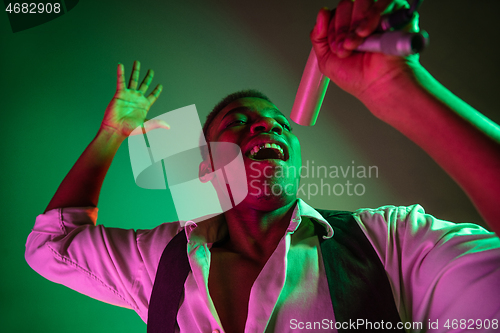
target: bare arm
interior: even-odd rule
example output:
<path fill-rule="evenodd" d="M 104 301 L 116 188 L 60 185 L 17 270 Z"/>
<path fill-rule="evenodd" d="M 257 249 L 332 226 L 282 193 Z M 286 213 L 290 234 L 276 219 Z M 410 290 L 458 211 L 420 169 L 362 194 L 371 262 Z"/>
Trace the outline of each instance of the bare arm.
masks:
<path fill-rule="evenodd" d="M 500 235 L 500 206 L 498 202 L 500 195 L 500 127 L 475 110 L 453 94 L 433 78 L 418 62 L 418 56 L 403 58 L 373 53 L 352 52 L 363 39 L 374 31 L 383 10 L 390 10 L 406 5 L 401 1 L 381 0 L 377 2 L 359 0 L 354 3 L 348 0 L 342 0 L 334 13 L 323 8 L 318 15 L 317 23 L 310 36 L 317 55 L 321 70 L 339 86 L 362 101 L 375 116 L 386 122 L 401 132 L 423 149 L 463 188 L 492 229 Z M 328 44 L 329 39 L 335 42 L 333 48 Z M 414 21 L 413 28 L 418 25 Z"/>
<path fill-rule="evenodd" d="M 500 236 L 500 127 L 478 112 L 449 91 L 433 78 L 426 70 L 419 66 L 415 66 L 411 77 L 404 75 L 394 78 L 393 82 L 372 88 L 363 94 L 362 102 L 375 114 L 409 138 L 423 149 L 462 187 L 490 227 Z M 398 112 L 386 112 L 391 109 Z"/>
<path fill-rule="evenodd" d="M 117 72 L 117 90 L 107 108 L 99 130 L 96 136 L 85 150 L 62 182 L 45 211 L 57 208 L 72 207 L 97 206 L 99 196 L 103 181 L 111 163 L 120 145 L 136 127 L 143 125 L 147 112 L 160 95 L 162 88 L 159 84 L 149 95 L 145 95 L 153 78 L 154 72 L 150 70 L 138 88 L 138 83 L 140 67 L 140 63 L 135 61 L 128 88 L 125 85 L 123 64 L 119 64 Z M 161 127 L 168 129 L 168 125 L 163 122 L 148 122 L 148 130 Z"/>

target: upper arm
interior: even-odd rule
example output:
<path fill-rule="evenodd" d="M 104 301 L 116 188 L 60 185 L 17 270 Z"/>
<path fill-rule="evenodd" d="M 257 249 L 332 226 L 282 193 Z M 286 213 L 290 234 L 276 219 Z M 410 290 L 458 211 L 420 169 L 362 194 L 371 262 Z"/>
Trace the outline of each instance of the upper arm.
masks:
<path fill-rule="evenodd" d="M 77 208 L 68 208 L 52 210 L 38 217 L 35 226 L 26 243 L 26 260 L 33 269 L 46 278 L 54 282 L 62 284 L 81 293 L 105 302 L 132 309 L 139 313 L 142 318 L 147 307 L 154 277 L 147 268 L 157 264 L 163 248 L 178 230 L 177 224 L 140 232 L 115 228 L 106 228 L 100 225 L 94 226 L 95 222 L 88 210 Z M 162 234 L 157 237 L 157 241 L 161 240 L 162 244 L 142 249 L 137 238 L 146 234 Z M 144 258 L 144 252 L 148 253 L 148 257 Z"/>
<path fill-rule="evenodd" d="M 382 209 L 366 211 L 358 215 L 358 221 L 377 252 L 386 269 L 402 319 L 409 321 L 420 321 L 426 323 L 437 319 L 444 324 L 447 319 L 491 319 L 500 317 L 500 282 L 500 240 L 496 235 L 474 224 L 457 224 L 437 219 L 425 213 L 421 206 L 410 207 L 386 207 Z"/>

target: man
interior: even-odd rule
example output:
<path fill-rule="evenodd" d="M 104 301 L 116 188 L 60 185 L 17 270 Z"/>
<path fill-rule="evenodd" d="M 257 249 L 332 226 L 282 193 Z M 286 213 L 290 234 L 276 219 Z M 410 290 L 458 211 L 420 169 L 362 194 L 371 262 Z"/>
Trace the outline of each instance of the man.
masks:
<path fill-rule="evenodd" d="M 177 313 L 177 324 L 180 331 L 268 332 L 301 329 L 297 322 L 321 322 L 326 318 L 335 320 L 316 230 L 322 228 L 327 238 L 335 237 L 332 227 L 322 215 L 295 196 L 295 179 L 262 172 L 267 166 L 273 170 L 301 166 L 300 143 L 291 131 L 288 122 L 275 105 L 263 96 L 253 93 L 224 103 L 206 125 L 207 141 L 236 143 L 243 151 L 248 183 L 255 181 L 244 201 L 222 215 L 182 229 L 178 223 L 163 224 L 152 230 L 132 231 L 94 226 L 99 192 L 107 170 L 119 146 L 134 128 L 143 124 L 148 110 L 158 97 L 162 88 L 158 85 L 149 96 L 145 95 L 153 76 L 151 70 L 139 86 L 139 63 L 135 62 L 128 89 L 125 85 L 123 66 L 119 64 L 117 91 L 106 111 L 100 130 L 66 177 L 28 238 L 26 257 L 29 264 L 45 277 L 103 301 L 134 309 L 146 322 L 149 301 L 160 257 L 165 247 L 176 234 L 186 232 L 190 271 L 184 285 L 184 294 Z M 400 58 L 377 54 L 351 52 L 376 28 L 382 12 L 398 8 L 401 4 L 395 1 L 340 1 L 335 13 L 325 9 L 320 10 L 311 38 L 322 72 L 343 89 L 361 100 L 373 114 L 399 130 L 429 153 L 464 189 L 494 231 L 500 232 L 498 199 L 500 195 L 500 129 L 449 92 L 432 78 L 419 64 L 416 57 Z M 499 275 L 500 241 L 495 235 L 473 225 L 457 225 L 438 220 L 424 213 L 421 207 L 389 207 L 356 211 L 353 216 L 375 250 L 386 271 L 398 312 L 403 322 L 421 322 L 425 325 L 407 330 L 450 331 L 442 325 L 445 320 L 492 320 L 500 318 Z M 211 163 L 207 158 L 200 166 L 200 180 L 210 181 Z M 277 195 L 262 191 L 266 181 L 287 190 Z M 145 129 L 168 128 L 167 124 L 156 122 Z M 441 327 L 432 327 L 427 324 L 440 319 Z M 267 143 L 276 145 L 267 152 L 261 147 Z"/>

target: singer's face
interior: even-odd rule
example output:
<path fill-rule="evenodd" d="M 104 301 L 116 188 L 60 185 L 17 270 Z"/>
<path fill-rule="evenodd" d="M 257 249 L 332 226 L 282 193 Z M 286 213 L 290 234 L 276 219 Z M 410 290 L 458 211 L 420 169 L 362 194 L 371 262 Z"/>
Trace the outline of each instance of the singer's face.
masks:
<path fill-rule="evenodd" d="M 281 197 L 287 201 L 295 198 L 300 178 L 301 156 L 300 144 L 296 136 L 292 133 L 288 119 L 284 116 L 274 104 L 260 98 L 246 97 L 232 102 L 219 112 L 210 126 L 210 137 L 212 142 L 229 142 L 237 144 L 242 151 L 247 177 L 249 197 L 260 198 Z"/>

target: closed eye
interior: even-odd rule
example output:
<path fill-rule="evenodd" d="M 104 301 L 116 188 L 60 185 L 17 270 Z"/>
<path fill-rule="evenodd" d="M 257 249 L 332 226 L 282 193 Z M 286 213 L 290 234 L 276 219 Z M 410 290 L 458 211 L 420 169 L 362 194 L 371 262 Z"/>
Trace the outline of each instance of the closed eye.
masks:
<path fill-rule="evenodd" d="M 279 124 L 286 130 L 290 132 L 292 131 L 290 130 L 292 130 L 290 125 L 286 122 L 280 121 L 282 122 L 278 121 Z"/>
<path fill-rule="evenodd" d="M 280 125 L 285 128 L 287 131 L 291 132 L 292 129 L 291 128 L 288 124 L 284 123 Z"/>
<path fill-rule="evenodd" d="M 230 121 L 232 122 L 228 123 L 227 127 L 233 126 L 234 125 L 243 124 L 247 123 L 243 120 L 233 120 L 235 121 Z"/>

